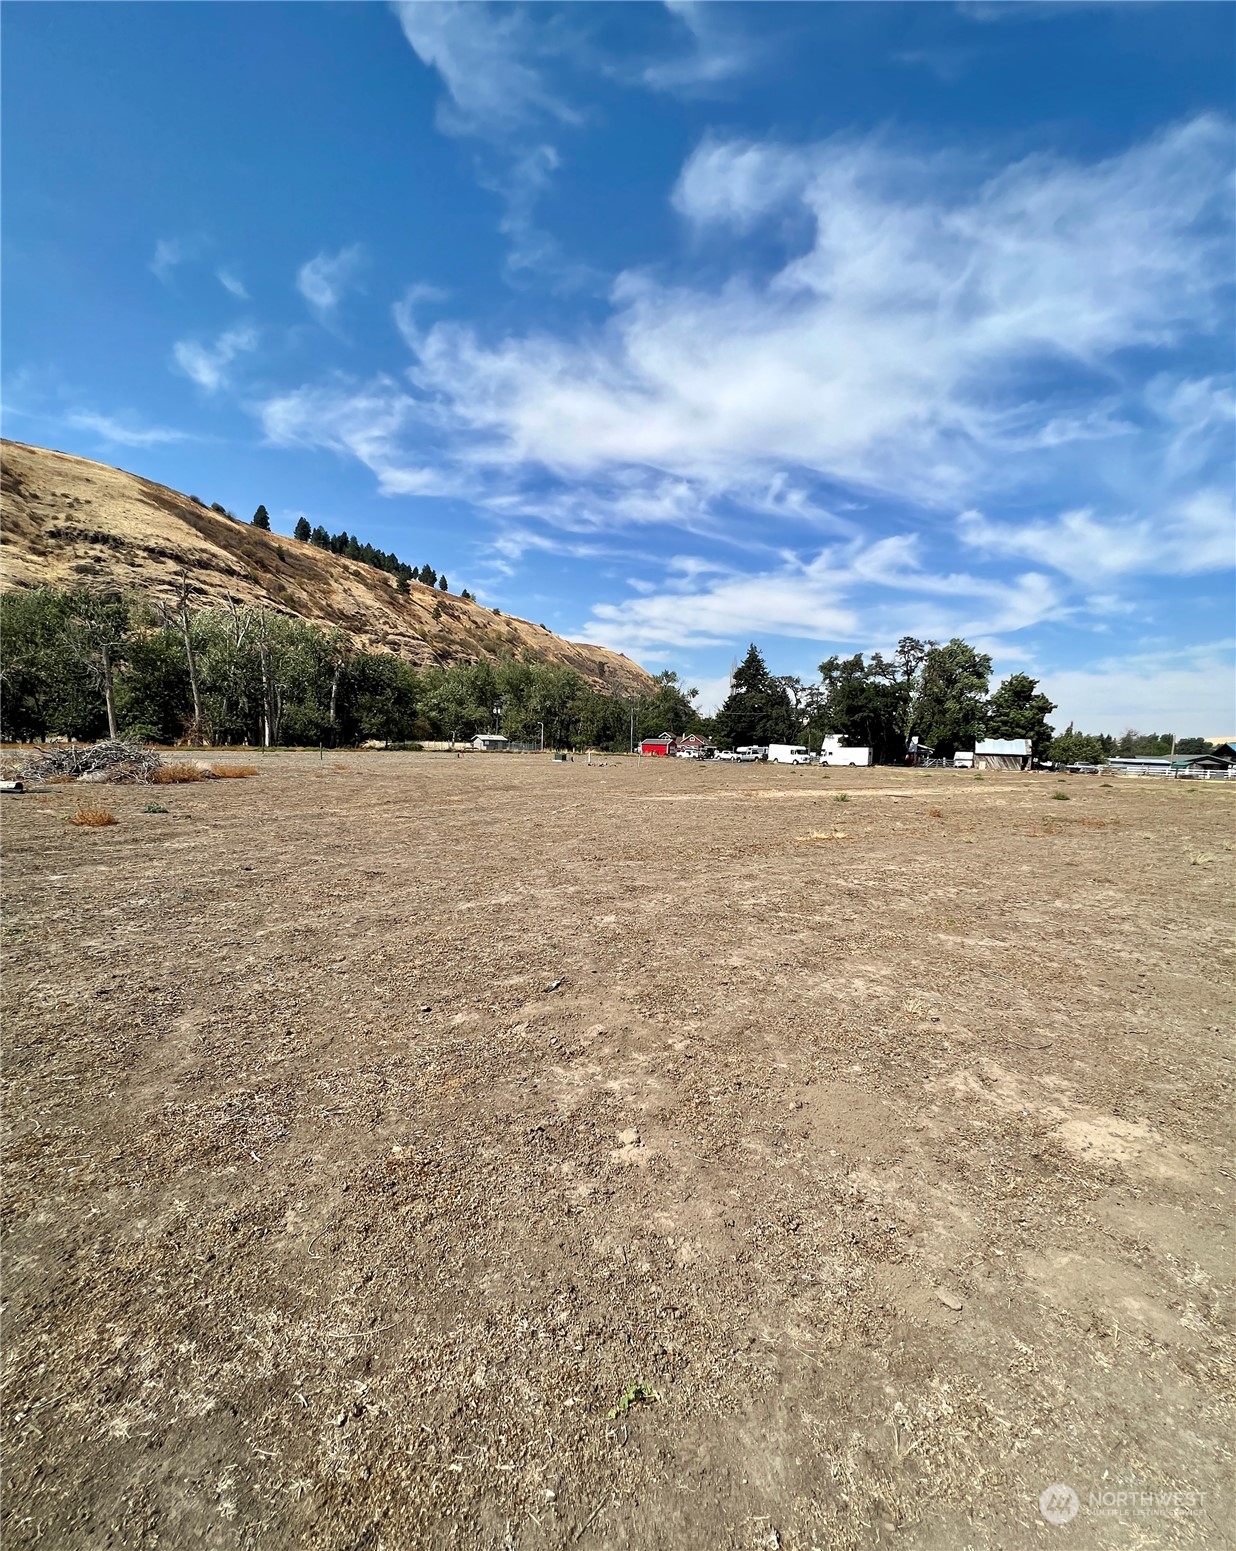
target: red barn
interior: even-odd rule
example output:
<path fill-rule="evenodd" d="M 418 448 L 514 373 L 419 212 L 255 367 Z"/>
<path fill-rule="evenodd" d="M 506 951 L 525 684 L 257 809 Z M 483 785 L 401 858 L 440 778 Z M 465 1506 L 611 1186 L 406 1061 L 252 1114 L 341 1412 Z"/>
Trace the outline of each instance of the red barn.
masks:
<path fill-rule="evenodd" d="M 668 756 L 675 752 L 677 745 L 676 739 L 670 733 L 658 737 L 643 739 L 639 746 L 639 753 L 643 755 Z"/>

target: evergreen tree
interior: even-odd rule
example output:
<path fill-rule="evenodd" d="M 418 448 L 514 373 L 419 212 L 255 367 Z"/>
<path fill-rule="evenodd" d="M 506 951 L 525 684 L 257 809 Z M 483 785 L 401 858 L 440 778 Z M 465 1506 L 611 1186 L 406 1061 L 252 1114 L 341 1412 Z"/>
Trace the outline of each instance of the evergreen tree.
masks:
<path fill-rule="evenodd" d="M 466 588 L 461 591 L 460 596 L 463 601 L 473 601 L 473 596 Z"/>
<path fill-rule="evenodd" d="M 445 592 L 449 590 L 446 576 L 442 575 L 438 580 L 437 584 L 440 591 Z"/>
<path fill-rule="evenodd" d="M 1047 696 L 1038 691 L 1038 681 L 1025 674 L 1017 673 L 1003 681 L 992 696 L 988 704 L 987 735 L 993 738 L 1031 738 L 1033 759 L 1040 760 L 1048 758 L 1048 751 L 1052 743 L 1054 730 L 1046 719 L 1056 708 Z"/>
<path fill-rule="evenodd" d="M 268 513 L 264 505 L 259 505 L 254 514 L 251 520 L 251 525 L 265 532 L 270 532 L 270 521 Z"/>
<path fill-rule="evenodd" d="M 742 663 L 734 672 L 730 694 L 715 718 L 715 738 L 724 747 L 757 746 L 794 741 L 798 733 L 789 696 L 783 684 L 771 675 L 757 647 L 752 643 Z"/>
<path fill-rule="evenodd" d="M 325 527 L 319 524 L 314 527 L 310 535 L 310 542 L 316 547 L 329 550 L 331 546 L 330 536 Z"/>

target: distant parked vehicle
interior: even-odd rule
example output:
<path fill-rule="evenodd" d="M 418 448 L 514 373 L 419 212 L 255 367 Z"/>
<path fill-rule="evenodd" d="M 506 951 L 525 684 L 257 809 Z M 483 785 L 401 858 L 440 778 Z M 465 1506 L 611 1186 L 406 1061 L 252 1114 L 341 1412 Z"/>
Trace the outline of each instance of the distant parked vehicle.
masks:
<path fill-rule="evenodd" d="M 736 752 L 727 750 L 718 750 L 712 757 L 719 761 L 730 762 L 736 762 L 739 757 Z"/>
<path fill-rule="evenodd" d="M 806 747 L 801 745 L 777 744 L 769 744 L 767 751 L 767 759 L 771 762 L 790 764 L 807 764 L 812 762 L 812 758 Z"/>
<path fill-rule="evenodd" d="M 736 749 L 736 758 L 741 762 L 758 762 L 767 757 L 765 749 L 755 746 L 743 746 Z"/>
<path fill-rule="evenodd" d="M 819 756 L 819 764 L 831 766 L 868 766 L 872 763 L 869 747 L 843 747 L 838 736 L 830 735 L 824 738 Z"/>

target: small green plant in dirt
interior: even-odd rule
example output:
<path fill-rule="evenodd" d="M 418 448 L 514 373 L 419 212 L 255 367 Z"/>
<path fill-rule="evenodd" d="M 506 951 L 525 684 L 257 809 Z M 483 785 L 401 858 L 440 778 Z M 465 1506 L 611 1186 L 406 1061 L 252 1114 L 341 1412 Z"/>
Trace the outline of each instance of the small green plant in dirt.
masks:
<path fill-rule="evenodd" d="M 647 1383 L 639 1382 L 628 1387 L 619 1399 L 617 1403 L 608 1413 L 608 1417 L 612 1420 L 625 1415 L 635 1404 L 659 1402 L 660 1398 L 659 1393 Z"/>
<path fill-rule="evenodd" d="M 986 778 L 981 774 L 976 774 L 973 776 L 973 780 L 978 781 L 982 781 Z"/>
<path fill-rule="evenodd" d="M 1057 792 L 1052 794 L 1051 793 L 1052 800 L 1066 801 L 1070 799 L 1069 794 L 1062 792 Z"/>
<path fill-rule="evenodd" d="M 834 801 L 838 803 L 847 803 L 850 799 L 848 794 L 843 792 L 843 793 L 838 794 L 834 797 Z"/>
<path fill-rule="evenodd" d="M 169 810 L 164 806 L 156 802 L 146 804 L 142 811 L 146 813 L 157 814 L 166 814 Z"/>

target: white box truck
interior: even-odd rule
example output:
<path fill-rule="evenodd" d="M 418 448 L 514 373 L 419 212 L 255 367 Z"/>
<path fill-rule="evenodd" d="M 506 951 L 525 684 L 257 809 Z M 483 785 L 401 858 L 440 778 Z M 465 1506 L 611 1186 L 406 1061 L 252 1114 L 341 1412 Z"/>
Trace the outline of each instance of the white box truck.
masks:
<path fill-rule="evenodd" d="M 869 766 L 871 762 L 870 749 L 866 747 L 842 747 L 840 737 L 831 735 L 824 738 L 818 761 L 823 765 L 834 766 Z"/>
<path fill-rule="evenodd" d="M 801 745 L 777 744 L 770 744 L 767 748 L 767 758 L 769 762 L 792 764 L 807 764 L 812 762 L 812 758 L 806 747 Z"/>

